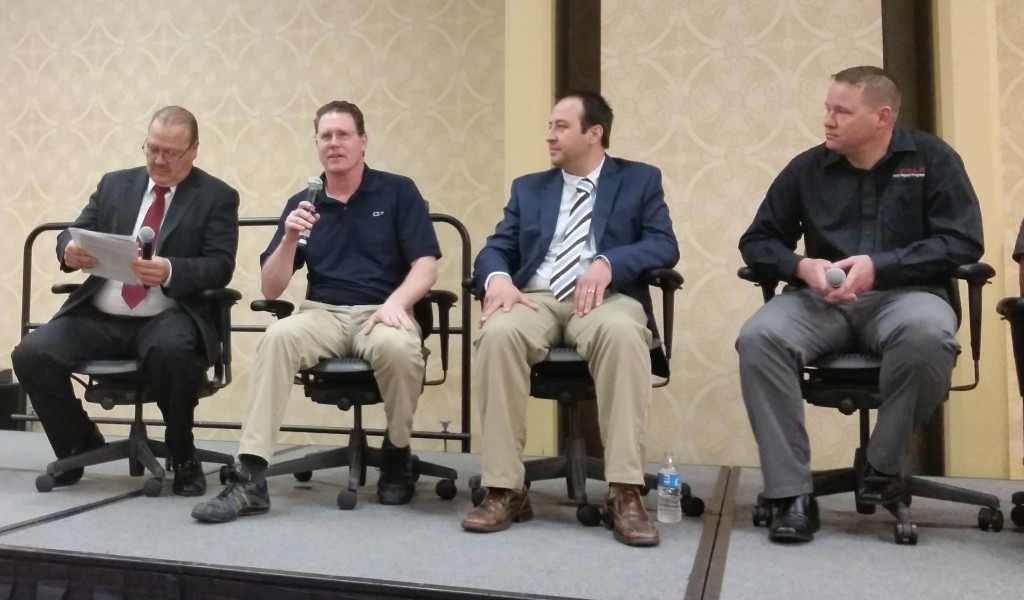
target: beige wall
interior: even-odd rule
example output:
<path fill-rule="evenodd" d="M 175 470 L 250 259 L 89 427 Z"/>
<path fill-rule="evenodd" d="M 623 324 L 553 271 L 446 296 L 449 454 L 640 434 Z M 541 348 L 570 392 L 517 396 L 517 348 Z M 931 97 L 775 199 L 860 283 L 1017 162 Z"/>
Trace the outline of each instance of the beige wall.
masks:
<path fill-rule="evenodd" d="M 142 164 L 141 146 L 151 112 L 168 103 L 182 104 L 197 114 L 201 141 L 197 165 L 229 182 L 241 192 L 243 216 L 278 216 L 284 200 L 320 170 L 313 147 L 312 118 L 317 107 L 334 98 L 354 101 L 366 112 L 370 166 L 412 176 L 435 212 L 446 212 L 464 220 L 472 230 L 475 252 L 500 213 L 507 191 L 505 176 L 504 4 L 499 1 L 257 1 L 243 0 L 115 3 L 96 0 L 58 0 L 44 3 L 5 2 L 0 15 L 0 152 L 5 192 L 0 197 L 3 226 L 0 253 L 17 258 L 28 230 L 41 222 L 73 219 L 85 204 L 102 172 Z M 201 404 L 197 419 L 238 421 L 257 335 L 240 333 L 235 339 L 235 385 Z M 234 314 L 238 322 L 268 322 L 250 314 L 247 303 L 257 295 L 258 256 L 270 238 L 271 230 L 244 230 L 233 285 L 246 295 Z M 19 335 L 20 268 L 12 267 L 0 281 L 0 348 L 13 348 Z M 441 418 L 458 422 L 458 364 L 455 360 L 454 380 L 422 400 L 416 428 L 438 430 Z M 36 261 L 35 320 L 46 320 L 58 304 L 49 297 L 48 284 L 57 278 L 51 236 L 41 241 Z M 349 422 L 334 408 L 314 406 L 296 390 L 286 419 L 293 423 L 336 424 Z M 459 289 L 459 254 L 449 230 L 442 230 L 442 280 L 448 289 Z M 292 298 L 302 297 L 305 277 L 296 277 L 289 291 Z M 380 410 L 367 411 L 370 426 L 381 426 Z M 290 435 L 288 441 L 307 441 L 306 436 Z"/>
<path fill-rule="evenodd" d="M 682 255 L 679 268 L 686 280 L 677 308 L 672 382 L 657 393 L 649 439 L 649 457 L 669 449 L 688 463 L 756 465 L 758 456 L 740 395 L 734 342 L 741 323 L 762 303 L 759 290 L 734 276 L 742 262 L 736 245 L 773 178 L 795 154 L 821 141 L 822 106 L 830 75 L 846 66 L 882 63 L 880 5 L 877 0 L 804 3 L 752 2 L 741 0 L 679 3 L 672 0 L 645 1 L 645 11 L 637 11 L 632 0 L 605 1 L 602 6 L 602 87 L 616 112 L 611 153 L 656 164 L 663 170 L 665 189 Z M 855 423 L 829 410 L 808 408 L 815 466 L 846 465 L 851 461 L 856 440 Z"/>
<path fill-rule="evenodd" d="M 102 172 L 142 163 L 139 147 L 151 112 L 167 102 L 185 105 L 197 113 L 202 133 L 198 164 L 241 190 L 243 216 L 277 215 L 284 200 L 318 170 L 309 123 L 315 107 L 332 98 L 356 101 L 367 114 L 370 165 L 412 175 L 435 211 L 451 213 L 470 227 L 476 252 L 500 215 L 511 176 L 546 167 L 543 134 L 552 85 L 551 0 L 188 1 L 175 3 L 54 0 L 47 3 L 6 2 L 0 17 L 0 151 L 3 157 L 0 252 L 16 258 L 28 231 L 39 222 L 74 219 Z M 602 4 L 602 87 L 617 113 L 611 153 L 661 166 L 682 255 L 679 268 L 687 280 L 678 302 L 673 382 L 657 392 L 647 449 L 650 459 L 671 448 L 683 462 L 756 465 L 757 456 L 739 394 L 733 343 L 740 324 L 761 303 L 758 291 L 734 277 L 741 260 L 735 245 L 772 178 L 794 154 L 820 141 L 822 101 L 831 73 L 853 64 L 882 64 L 879 1 L 791 3 L 733 0 L 688 3 L 671 0 L 607 0 Z M 1022 215 L 1024 103 L 1024 9 L 1014 0 L 998 0 L 998 81 L 1003 161 L 1001 202 L 1005 226 L 986 218 L 988 244 L 1011 245 Z M 854 445 L 855 424 L 827 410 L 808 409 L 816 466 L 847 465 Z M 236 384 L 201 404 L 199 419 L 238 420 L 257 335 L 236 335 Z M 239 322 L 267 322 L 246 309 L 257 290 L 258 256 L 271 232 L 245 230 L 234 284 L 247 296 L 235 313 Z M 458 361 L 449 384 L 426 393 L 417 416 L 417 428 L 437 430 L 439 419 L 458 420 Z M 19 334 L 20 266 L 0 279 L 0 347 L 13 348 Z M 1005 419 L 997 424 L 1010 435 L 1005 455 L 1014 474 L 1021 476 L 1020 404 L 1011 370 L 1005 385 Z M 36 253 L 35 320 L 45 320 L 57 306 L 46 289 L 56 276 L 50 236 Z M 287 420 L 292 423 L 345 424 L 348 419 L 332 408 L 314 407 L 296 389 Z M 1006 336 L 990 311 L 985 365 L 1007 378 Z M 458 248 L 442 229 L 444 287 L 458 289 Z M 551 414 L 535 401 L 530 447 L 549 451 L 553 440 L 541 425 Z M 969 443 L 961 452 L 964 471 L 988 472 L 972 464 Z M 1015 292 L 1010 277 L 990 297 Z M 304 281 L 298 277 L 289 293 L 301 297 Z M 1001 252 L 997 269 L 1009 270 L 1008 252 Z M 380 411 L 370 410 L 370 426 L 381 426 Z M 308 442 L 314 438 L 292 433 L 285 441 Z M 230 439 L 237 431 L 212 433 Z"/>
<path fill-rule="evenodd" d="M 988 241 L 990 245 L 999 244 L 1005 251 L 1001 266 L 1005 273 L 1002 291 L 1004 295 L 1018 295 L 1017 266 L 1012 262 L 1011 255 L 1018 227 L 1024 217 L 1024 4 L 1016 0 L 998 0 L 996 16 L 998 69 L 998 97 L 1000 121 L 1002 170 L 998 217 L 1002 217 L 1003 227 L 989 232 Z M 1008 374 L 1006 395 L 1008 422 L 1008 460 L 1011 477 L 1024 478 L 1022 459 L 1024 451 L 1022 408 L 1012 356 L 1006 340 L 1005 368 Z"/>

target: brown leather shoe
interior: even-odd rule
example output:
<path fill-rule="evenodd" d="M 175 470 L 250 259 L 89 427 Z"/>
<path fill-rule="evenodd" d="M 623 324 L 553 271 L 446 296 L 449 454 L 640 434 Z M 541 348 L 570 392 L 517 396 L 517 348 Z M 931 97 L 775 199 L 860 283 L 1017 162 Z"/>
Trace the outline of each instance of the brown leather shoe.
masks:
<path fill-rule="evenodd" d="M 622 484 L 610 484 L 603 519 L 606 527 L 613 530 L 615 539 L 624 544 L 632 546 L 653 546 L 658 545 L 660 541 L 659 532 L 649 517 L 640 494 L 638 486 Z"/>
<path fill-rule="evenodd" d="M 523 522 L 533 518 L 533 512 L 526 489 L 516 490 L 492 487 L 487 489 L 486 495 L 482 502 L 470 512 L 462 522 L 462 528 L 468 531 L 485 533 L 501 531 L 508 529 L 512 522 Z"/>

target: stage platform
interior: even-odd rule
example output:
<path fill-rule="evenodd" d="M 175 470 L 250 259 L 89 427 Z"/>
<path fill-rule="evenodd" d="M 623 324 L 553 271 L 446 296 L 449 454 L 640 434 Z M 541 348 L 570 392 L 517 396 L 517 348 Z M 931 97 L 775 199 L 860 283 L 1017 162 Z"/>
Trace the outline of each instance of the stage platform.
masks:
<path fill-rule="evenodd" d="M 268 514 L 221 525 L 202 525 L 188 516 L 196 500 L 173 496 L 168 482 L 161 497 L 141 496 L 142 479 L 128 477 L 124 462 L 89 469 L 80 484 L 43 494 L 35 490 L 34 480 L 52 458 L 43 434 L 0 430 L 0 598 L 271 598 L 275 600 L 325 598 L 585 598 L 608 599 L 731 598 L 863 598 L 874 590 L 889 598 L 1020 598 L 1024 590 L 1024 532 L 1014 532 L 1009 519 L 1009 496 L 1024 488 L 1024 482 L 964 480 L 958 482 L 998 494 L 1007 515 L 1007 528 L 999 534 L 976 529 L 977 509 L 921 500 L 912 507 L 921 538 L 917 546 L 895 546 L 886 515 L 859 516 L 847 495 L 822 499 L 823 528 L 811 545 L 778 547 L 769 543 L 764 529 L 752 527 L 751 506 L 761 482 L 757 469 L 683 465 L 682 475 L 709 507 L 704 516 L 672 525 L 659 524 L 663 541 L 657 548 L 630 548 L 616 543 L 606 528 L 580 526 L 561 482 L 537 482 L 530 491 L 536 517 L 503 533 L 483 535 L 463 532 L 458 524 L 471 507 L 466 482 L 479 471 L 479 456 L 455 453 L 420 453 L 423 457 L 459 469 L 459 496 L 447 502 L 433 494 L 434 479 L 422 477 L 413 502 L 405 507 L 384 507 L 375 503 L 375 472 L 371 472 L 354 511 L 340 511 L 334 500 L 347 481 L 346 469 L 318 473 L 306 484 L 284 475 L 269 480 L 273 508 Z M 603 501 L 605 484 L 589 482 L 591 502 Z M 210 465 L 208 498 L 220 489 L 214 466 Z M 280 453 L 284 459 L 316 448 L 290 447 Z M 211 449 L 233 452 L 235 444 L 205 443 Z M 653 510 L 654 494 L 646 500 Z"/>

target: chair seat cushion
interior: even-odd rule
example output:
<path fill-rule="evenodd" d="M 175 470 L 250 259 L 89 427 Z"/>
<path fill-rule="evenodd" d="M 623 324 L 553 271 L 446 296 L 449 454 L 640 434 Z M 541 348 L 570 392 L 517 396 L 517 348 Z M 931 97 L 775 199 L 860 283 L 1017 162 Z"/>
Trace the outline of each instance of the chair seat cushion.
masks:
<path fill-rule="evenodd" d="M 132 360 L 97 360 L 89 361 L 73 369 L 74 373 L 96 377 L 135 376 L 138 371 L 138 360 L 130 359 Z"/>
<path fill-rule="evenodd" d="M 301 372 L 305 374 L 316 375 L 338 375 L 369 374 L 374 371 L 368 362 L 359 358 L 351 357 L 334 357 L 336 358 L 323 359 L 316 365 Z"/>
<path fill-rule="evenodd" d="M 833 354 L 824 356 L 811 363 L 810 367 L 821 370 L 836 370 L 855 371 L 874 370 L 877 372 L 881 365 L 881 357 L 873 354 L 859 353 L 844 353 L 840 354 Z"/>

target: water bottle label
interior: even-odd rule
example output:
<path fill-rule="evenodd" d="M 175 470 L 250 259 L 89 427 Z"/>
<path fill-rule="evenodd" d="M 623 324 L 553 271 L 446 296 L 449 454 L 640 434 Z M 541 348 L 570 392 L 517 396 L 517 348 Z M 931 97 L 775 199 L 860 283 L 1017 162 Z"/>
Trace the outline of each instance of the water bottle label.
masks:
<path fill-rule="evenodd" d="M 659 487 L 677 488 L 681 487 L 680 475 L 677 473 L 658 473 L 658 483 Z"/>

